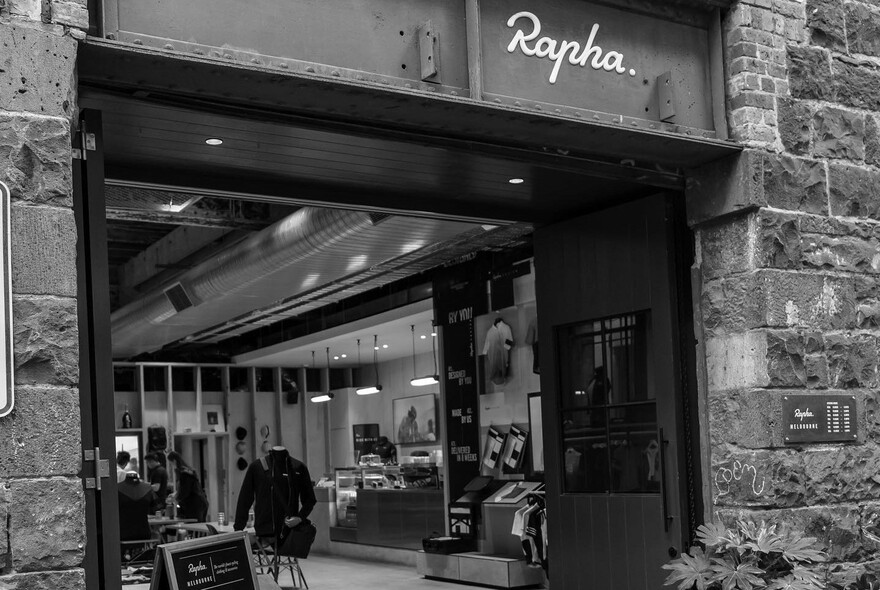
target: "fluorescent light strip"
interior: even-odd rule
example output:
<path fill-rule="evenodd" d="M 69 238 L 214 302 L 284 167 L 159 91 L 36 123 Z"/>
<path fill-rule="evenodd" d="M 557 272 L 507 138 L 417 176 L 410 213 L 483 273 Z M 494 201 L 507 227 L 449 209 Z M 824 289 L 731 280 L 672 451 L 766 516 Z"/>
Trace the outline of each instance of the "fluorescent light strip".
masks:
<path fill-rule="evenodd" d="M 375 386 L 370 386 L 357 389 L 356 392 L 357 395 L 369 395 L 378 393 L 382 391 L 382 385 L 377 385 Z"/>

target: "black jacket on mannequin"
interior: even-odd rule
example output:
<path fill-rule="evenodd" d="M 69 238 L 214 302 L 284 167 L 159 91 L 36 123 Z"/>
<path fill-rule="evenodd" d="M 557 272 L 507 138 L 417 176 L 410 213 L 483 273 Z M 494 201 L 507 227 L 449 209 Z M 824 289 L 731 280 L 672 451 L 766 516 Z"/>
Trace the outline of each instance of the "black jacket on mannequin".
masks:
<path fill-rule="evenodd" d="M 310 475 L 305 464 L 291 457 L 286 449 L 276 446 L 270 451 L 269 455 L 250 464 L 244 478 L 237 503 L 234 525 L 234 530 L 243 530 L 247 524 L 249 508 L 253 505 L 255 518 L 254 525 L 256 535 L 262 537 L 274 537 L 281 533 L 285 517 L 296 516 L 305 519 L 311 512 L 316 503 L 316 499 Z"/>

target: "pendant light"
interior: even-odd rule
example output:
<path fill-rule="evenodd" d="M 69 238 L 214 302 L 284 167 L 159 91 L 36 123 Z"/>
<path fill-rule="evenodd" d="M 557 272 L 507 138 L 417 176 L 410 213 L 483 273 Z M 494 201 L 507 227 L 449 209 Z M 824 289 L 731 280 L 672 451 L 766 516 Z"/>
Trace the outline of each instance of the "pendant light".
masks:
<path fill-rule="evenodd" d="M 439 383 L 439 376 L 437 373 L 437 363 L 435 345 L 435 339 L 432 335 L 432 354 L 434 362 L 434 373 L 430 375 L 422 377 L 416 377 L 416 361 L 415 348 L 414 325 L 411 325 L 412 338 L 413 364 L 413 378 L 410 382 L 412 386 L 425 386 Z"/>
<path fill-rule="evenodd" d="M 319 403 L 322 402 L 327 402 L 333 399 L 335 395 L 330 391 L 314 394 L 310 399 L 313 402 Z M 329 381 L 330 360 L 329 355 L 329 347 L 326 348 L 327 361 L 328 381 Z M 313 363 L 314 365 L 314 351 L 312 351 Z"/>
<path fill-rule="evenodd" d="M 378 365 L 378 350 L 377 335 L 374 335 L 373 362 L 375 381 L 375 385 L 360 388 L 356 390 L 356 395 L 369 395 L 381 392 L 383 387 L 379 384 Z M 360 340 L 358 340 L 358 363 L 360 366 Z"/>

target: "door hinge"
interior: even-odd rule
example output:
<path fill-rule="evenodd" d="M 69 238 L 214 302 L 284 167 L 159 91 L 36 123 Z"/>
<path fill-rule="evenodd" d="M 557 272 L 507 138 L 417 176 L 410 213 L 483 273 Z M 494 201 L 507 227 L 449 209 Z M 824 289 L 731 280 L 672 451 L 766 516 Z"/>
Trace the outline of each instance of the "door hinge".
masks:
<path fill-rule="evenodd" d="M 84 477 L 84 489 L 95 489 L 100 491 L 102 488 L 101 480 L 110 476 L 110 469 L 109 460 L 100 458 L 100 452 L 98 446 L 93 449 L 83 449 L 83 468 L 90 463 L 94 466 L 92 470 L 94 477 Z"/>
<path fill-rule="evenodd" d="M 88 151 L 96 151 L 96 137 L 94 133 L 90 133 L 82 129 L 78 134 L 80 147 L 74 147 L 72 150 L 73 159 L 82 160 L 86 160 Z"/>

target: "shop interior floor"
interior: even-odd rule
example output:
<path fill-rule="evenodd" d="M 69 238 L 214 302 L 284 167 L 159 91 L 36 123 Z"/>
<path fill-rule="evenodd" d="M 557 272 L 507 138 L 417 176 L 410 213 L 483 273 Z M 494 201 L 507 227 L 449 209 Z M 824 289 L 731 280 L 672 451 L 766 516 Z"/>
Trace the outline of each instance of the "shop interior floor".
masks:
<path fill-rule="evenodd" d="M 303 572 L 310 587 L 315 590 L 350 590 L 354 588 L 380 588 L 384 590 L 420 590 L 462 588 L 475 588 L 452 582 L 426 579 L 419 575 L 414 567 L 376 562 L 369 562 L 347 558 L 312 554 L 308 559 L 300 560 Z M 289 571 L 283 571 L 279 581 L 281 588 L 292 588 Z"/>

